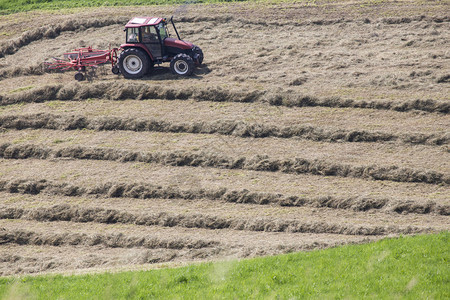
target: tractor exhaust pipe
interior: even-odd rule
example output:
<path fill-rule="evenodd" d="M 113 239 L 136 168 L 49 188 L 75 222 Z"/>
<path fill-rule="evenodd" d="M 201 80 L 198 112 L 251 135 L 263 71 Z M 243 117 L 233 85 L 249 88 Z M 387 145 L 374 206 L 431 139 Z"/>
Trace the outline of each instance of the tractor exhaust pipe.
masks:
<path fill-rule="evenodd" d="M 179 40 L 181 40 L 180 36 L 173 21 L 173 16 L 171 16 L 170 21 L 174 29 Z"/>

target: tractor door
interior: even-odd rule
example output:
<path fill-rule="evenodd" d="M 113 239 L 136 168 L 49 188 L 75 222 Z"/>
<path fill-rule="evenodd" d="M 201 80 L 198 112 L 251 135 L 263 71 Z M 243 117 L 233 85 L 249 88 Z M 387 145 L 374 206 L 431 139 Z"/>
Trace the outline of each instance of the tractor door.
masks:
<path fill-rule="evenodd" d="M 144 26 L 146 27 L 142 27 L 142 40 L 145 45 L 147 48 L 151 53 L 155 59 L 161 59 L 162 57 L 162 49 L 160 40 L 157 32 L 155 27 L 153 26 Z"/>

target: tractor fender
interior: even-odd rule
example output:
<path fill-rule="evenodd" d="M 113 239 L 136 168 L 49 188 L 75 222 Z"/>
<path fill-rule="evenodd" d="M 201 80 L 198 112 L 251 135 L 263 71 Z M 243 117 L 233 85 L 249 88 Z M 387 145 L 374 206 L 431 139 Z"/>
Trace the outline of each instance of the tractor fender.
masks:
<path fill-rule="evenodd" d="M 119 47 L 124 50 L 130 48 L 139 48 L 143 50 L 144 50 L 144 52 L 148 54 L 149 58 L 153 61 L 154 61 L 154 59 L 153 55 L 149 52 L 147 48 L 142 45 L 136 44 L 123 44 Z"/>

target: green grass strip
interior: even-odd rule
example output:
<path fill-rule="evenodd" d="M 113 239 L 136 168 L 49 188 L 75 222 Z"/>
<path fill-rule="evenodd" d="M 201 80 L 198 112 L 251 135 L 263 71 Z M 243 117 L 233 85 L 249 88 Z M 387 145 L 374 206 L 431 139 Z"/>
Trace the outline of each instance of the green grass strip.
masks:
<path fill-rule="evenodd" d="M 26 11 L 42 9 L 47 10 L 52 10 L 73 8 L 88 7 L 115 6 L 120 6 L 163 5 L 183 4 L 206 3 L 237 2 L 243 2 L 247 0 L 0 0 L 0 14 L 7 14 Z"/>
<path fill-rule="evenodd" d="M 205 299 L 300 299 L 308 298 L 321 299 L 398 299 L 450 299 L 449 241 L 450 233 L 445 232 L 434 235 L 425 235 L 382 240 L 374 243 L 359 245 L 351 245 L 324 250 L 245 260 L 202 264 L 179 268 L 146 271 L 67 276 L 47 276 L 0 279 L 0 298 L 11 299 L 23 298 L 34 299 Z"/>

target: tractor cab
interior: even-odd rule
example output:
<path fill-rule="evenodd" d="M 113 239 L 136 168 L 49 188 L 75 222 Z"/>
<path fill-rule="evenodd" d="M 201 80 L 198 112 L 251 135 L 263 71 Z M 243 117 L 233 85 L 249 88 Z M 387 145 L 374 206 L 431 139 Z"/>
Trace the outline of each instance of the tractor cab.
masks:
<path fill-rule="evenodd" d="M 153 57 L 157 61 L 162 60 L 164 52 L 164 39 L 169 36 L 166 23 L 164 19 L 160 18 L 134 18 L 129 21 L 125 28 L 126 34 L 126 44 L 143 44 Z"/>
<path fill-rule="evenodd" d="M 126 37 L 126 43 L 120 46 L 124 50 L 119 57 L 118 67 L 121 73 L 127 78 L 140 78 L 151 70 L 155 64 L 160 64 L 164 62 L 170 62 L 172 71 L 176 74 L 183 76 L 191 75 L 195 65 L 200 65 L 203 60 L 203 54 L 200 48 L 189 42 L 181 40 L 172 18 L 169 20 L 176 34 L 177 38 L 173 38 L 169 32 L 166 19 L 155 17 L 135 17 L 128 22 L 125 27 Z"/>

